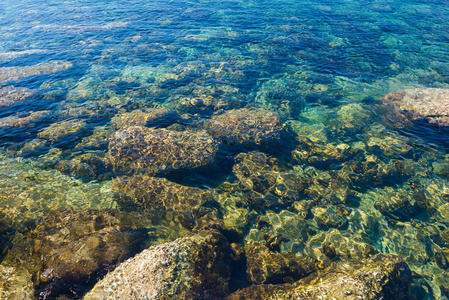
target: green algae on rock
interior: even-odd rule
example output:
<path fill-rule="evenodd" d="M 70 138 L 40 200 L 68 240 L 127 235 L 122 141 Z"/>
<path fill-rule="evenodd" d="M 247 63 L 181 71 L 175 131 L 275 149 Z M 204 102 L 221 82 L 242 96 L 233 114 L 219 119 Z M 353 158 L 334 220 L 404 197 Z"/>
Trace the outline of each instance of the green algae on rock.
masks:
<path fill-rule="evenodd" d="M 227 240 L 217 231 L 206 231 L 170 242 L 148 248 L 134 257 L 122 263 L 113 271 L 106 275 L 104 279 L 97 283 L 94 287 L 84 298 L 85 300 L 96 299 L 196 299 L 216 299 L 225 296 L 229 292 L 228 284 L 231 273 L 229 254 L 231 250 Z"/>
<path fill-rule="evenodd" d="M 118 131 L 109 139 L 109 150 L 107 158 L 114 166 L 118 170 L 128 173 L 133 172 L 145 172 L 151 174 L 165 173 L 177 170 L 186 169 L 192 169 L 208 165 L 213 162 L 216 153 L 218 149 L 217 143 L 204 131 L 185 131 L 181 132 L 164 129 L 158 129 L 136 126 L 132 126 Z"/>

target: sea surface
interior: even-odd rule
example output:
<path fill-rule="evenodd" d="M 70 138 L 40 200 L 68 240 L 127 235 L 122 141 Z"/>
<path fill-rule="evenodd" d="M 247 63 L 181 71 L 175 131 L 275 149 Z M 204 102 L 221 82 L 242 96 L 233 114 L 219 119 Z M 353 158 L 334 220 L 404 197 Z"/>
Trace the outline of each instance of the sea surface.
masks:
<path fill-rule="evenodd" d="M 280 240 L 272 250 L 322 260 L 321 246 L 330 242 L 339 254 L 361 251 L 365 257 L 386 252 L 400 256 L 413 271 L 411 293 L 417 299 L 449 299 L 449 130 L 427 124 L 405 125 L 390 117 L 379 99 L 393 91 L 418 88 L 449 88 L 449 4 L 442 0 L 357 0 L 188 1 L 172 0 L 76 0 L 1 0 L 0 5 L 0 238 L 1 280 L 14 275 L 33 289 L 38 299 L 78 299 L 119 262 L 149 247 L 187 235 L 212 221 L 238 233 L 242 245 L 253 242 L 265 243 L 274 237 Z M 251 285 L 243 279 L 232 290 Z M 113 225 L 121 233 L 116 237 L 109 228 Z M 89 262 L 87 266 L 77 267 L 80 261 Z"/>

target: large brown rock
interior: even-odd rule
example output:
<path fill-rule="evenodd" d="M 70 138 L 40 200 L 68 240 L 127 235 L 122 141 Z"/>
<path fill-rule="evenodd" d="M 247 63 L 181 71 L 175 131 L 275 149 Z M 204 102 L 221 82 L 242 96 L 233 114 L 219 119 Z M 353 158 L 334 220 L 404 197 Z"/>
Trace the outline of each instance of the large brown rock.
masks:
<path fill-rule="evenodd" d="M 168 211 L 175 211 L 179 212 L 193 209 L 202 203 L 213 199 L 213 193 L 209 190 L 205 190 L 195 187 L 184 186 L 170 181 L 164 178 L 152 177 L 145 175 L 136 175 L 129 177 L 122 177 L 118 178 L 113 181 L 113 191 L 116 196 L 117 203 L 125 209 L 133 209 L 159 211 L 159 212 Z"/>
<path fill-rule="evenodd" d="M 392 112 L 399 120 L 407 124 L 411 121 L 424 119 L 431 123 L 441 126 L 449 126 L 449 89 L 429 88 L 418 88 L 416 89 L 412 89 L 396 91 L 388 94 L 381 99 L 382 103 L 393 109 Z"/>
<path fill-rule="evenodd" d="M 327 299 L 394 299 L 401 300 L 409 299 L 408 290 L 410 283 L 411 272 L 407 265 L 398 257 L 393 255 L 379 254 L 374 258 L 361 261 L 354 260 L 334 262 L 331 266 L 322 271 L 313 274 L 292 284 L 274 285 L 257 285 L 237 291 L 226 298 L 227 300 L 284 299 L 306 299 L 310 300 Z"/>
<path fill-rule="evenodd" d="M 176 111 L 160 108 L 154 108 L 152 109 L 146 109 L 136 110 L 129 112 L 121 113 L 116 115 L 111 119 L 111 123 L 114 128 L 119 129 L 125 128 L 131 126 L 146 126 L 154 122 L 162 123 L 173 120 L 179 116 Z"/>
<path fill-rule="evenodd" d="M 150 174 L 165 173 L 176 170 L 185 169 L 192 169 L 210 164 L 213 160 L 218 149 L 214 140 L 205 131 L 185 131 L 181 132 L 164 129 L 157 129 L 138 126 L 131 127 L 118 131 L 109 139 L 109 145 L 108 160 L 118 169 L 126 172 L 135 171 L 143 171 Z"/>
<path fill-rule="evenodd" d="M 129 257 L 133 248 L 147 236 L 146 231 L 131 230 L 122 224 L 121 220 L 111 213 L 92 210 L 82 211 L 83 212 L 64 211 L 51 214 L 26 235 L 11 249 L 4 261 L 13 266 L 21 266 L 25 268 L 32 274 L 34 283 L 39 289 L 38 293 L 49 296 L 64 293 L 63 289 L 72 290 L 76 293 L 83 289 L 83 285 L 88 286 L 94 283 L 96 276 L 106 268 Z M 55 286 L 62 290 L 55 290 Z"/>
<path fill-rule="evenodd" d="M 33 96 L 35 92 L 34 91 L 27 88 L 22 87 L 6 86 L 8 87 L 0 88 L 0 107 L 6 107 L 11 105 L 17 102 L 23 101 Z"/>
<path fill-rule="evenodd" d="M 215 137 L 242 144 L 246 146 L 261 145 L 259 144 L 271 143 L 279 140 L 283 128 L 279 115 L 270 111 L 260 109 L 256 110 L 244 109 L 237 109 L 213 116 L 207 125 L 208 131 Z"/>
<path fill-rule="evenodd" d="M 228 294 L 228 281 L 230 277 L 230 270 L 228 259 L 230 249 L 227 241 L 222 235 L 215 231 L 202 231 L 204 232 L 149 248 L 118 266 L 114 271 L 110 273 L 102 280 L 85 296 L 84 300 L 111 299 L 147 299 L 218 299 Z"/>
<path fill-rule="evenodd" d="M 315 271 L 315 265 L 306 260 L 299 260 L 292 254 L 286 254 L 270 250 L 266 245 L 260 244 L 250 244 L 245 246 L 245 250 L 247 259 L 247 274 L 248 280 L 256 284 L 273 283 L 283 283 L 288 280 L 297 280 L 307 276 Z"/>

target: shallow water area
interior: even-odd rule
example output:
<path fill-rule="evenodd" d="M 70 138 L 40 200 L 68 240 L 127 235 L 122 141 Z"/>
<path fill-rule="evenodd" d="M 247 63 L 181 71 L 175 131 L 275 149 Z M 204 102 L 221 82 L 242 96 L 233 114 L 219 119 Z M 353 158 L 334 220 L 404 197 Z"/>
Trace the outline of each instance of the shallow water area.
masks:
<path fill-rule="evenodd" d="M 0 3 L 0 260 L 0 298 L 20 295 L 21 299 L 80 299 L 124 261 L 149 248 L 189 236 L 217 247 L 217 238 L 204 235 L 204 230 L 219 230 L 232 247 L 229 274 L 216 280 L 222 287 L 211 292 L 212 279 L 207 279 L 208 291 L 197 291 L 201 297 L 239 299 L 252 289 L 271 294 L 269 284 L 288 293 L 291 286 L 307 286 L 348 261 L 358 266 L 376 265 L 382 257 L 396 257 L 411 270 L 403 278 L 399 299 L 449 299 L 449 129 L 445 120 L 431 109 L 422 117 L 413 105 L 396 113 L 388 101 L 395 101 L 412 89 L 431 98 L 434 93 L 449 95 L 449 9 L 445 1 L 346 1 L 295 1 L 289 0 L 255 1 L 59 1 L 5 0 Z"/>

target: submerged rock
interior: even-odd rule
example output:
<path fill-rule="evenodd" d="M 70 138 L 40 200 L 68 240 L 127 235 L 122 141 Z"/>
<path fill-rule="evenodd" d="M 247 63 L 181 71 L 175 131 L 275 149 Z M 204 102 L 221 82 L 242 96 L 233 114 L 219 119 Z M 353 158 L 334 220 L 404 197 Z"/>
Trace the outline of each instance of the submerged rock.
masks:
<path fill-rule="evenodd" d="M 268 247 L 262 244 L 250 244 L 245 246 L 245 251 L 247 259 L 247 270 L 248 280 L 256 284 L 274 283 L 283 283 L 292 280 L 298 280 L 309 275 L 315 271 L 315 266 L 311 262 L 304 259 L 301 261 L 291 254 L 286 254 L 270 250 Z"/>
<path fill-rule="evenodd" d="M 254 194 L 247 199 L 254 205 L 257 211 L 257 206 L 261 207 L 282 206 L 297 200 L 300 196 L 304 189 L 304 184 L 301 177 L 297 174 L 293 172 L 289 172 L 281 163 L 278 159 L 271 157 L 266 154 L 261 152 L 254 151 L 237 155 L 235 159 L 237 162 L 233 167 L 233 172 L 240 182 L 243 187 Z"/>
<path fill-rule="evenodd" d="M 217 299 L 224 296 L 228 293 L 228 283 L 231 273 L 229 262 L 229 255 L 230 247 L 226 239 L 216 231 L 204 231 L 197 234 L 149 248 L 132 258 L 124 262 L 102 280 L 85 296 L 84 300 L 97 299 L 202 299 Z"/>
<path fill-rule="evenodd" d="M 186 131 L 182 132 L 136 126 L 133 126 L 128 128 L 118 131 L 110 138 L 109 145 L 108 160 L 118 169 L 128 173 L 131 171 L 143 171 L 150 174 L 165 173 L 176 170 L 185 169 L 192 169 L 210 164 L 213 160 L 218 149 L 217 145 L 212 138 L 204 131 L 195 132 L 191 131 Z"/>
<path fill-rule="evenodd" d="M 208 131 L 215 137 L 249 146 L 271 143 L 279 141 L 283 127 L 279 115 L 270 111 L 260 109 L 256 110 L 244 109 L 237 109 L 213 116 L 207 126 Z"/>
<path fill-rule="evenodd" d="M 155 109 L 136 110 L 129 112 L 118 114 L 111 119 L 111 122 L 114 128 L 119 129 L 125 128 L 131 126 L 147 126 L 152 123 L 157 123 L 159 125 L 163 123 L 171 122 L 179 116 L 176 111 L 160 108 L 153 108 Z"/>
<path fill-rule="evenodd" d="M 0 119 L 0 127 L 22 127 L 27 126 L 33 123 L 37 122 L 44 117 L 50 115 L 50 111 L 38 111 L 36 112 L 32 112 L 28 114 L 22 115 L 18 115 L 7 117 Z"/>
<path fill-rule="evenodd" d="M 86 128 L 86 122 L 81 120 L 69 120 L 52 124 L 38 133 L 38 137 L 43 139 L 52 140 L 57 140 L 62 138 L 70 134 L 78 133 L 79 132 Z"/>
<path fill-rule="evenodd" d="M 5 82 L 35 75 L 48 74 L 64 71 L 72 67 L 72 63 L 64 61 L 49 61 L 47 62 L 41 63 L 34 65 L 30 66 L 16 67 L 6 67 L 0 68 L 0 82 Z"/>
<path fill-rule="evenodd" d="M 413 89 L 396 91 L 388 94 L 381 99 L 381 102 L 388 107 L 393 109 L 392 111 L 393 115 L 397 118 L 399 123 L 405 123 L 406 125 L 410 125 L 411 121 L 424 120 L 440 126 L 449 126 L 449 89 L 429 88 L 419 88 L 417 89 Z"/>
<path fill-rule="evenodd" d="M 118 178 L 113 181 L 113 190 L 116 196 L 117 202 L 120 205 L 126 210 L 132 209 L 145 210 L 150 210 L 162 212 L 167 211 L 175 211 L 180 212 L 195 209 L 199 205 L 207 201 L 213 200 L 213 193 L 209 190 L 203 190 L 199 188 L 184 186 L 170 181 L 164 178 L 151 177 L 146 175 L 136 175 L 131 177 L 124 177 Z"/>
<path fill-rule="evenodd" d="M 23 101 L 33 96 L 34 95 L 34 91 L 30 89 L 22 87 L 7 86 L 7 87 L 0 88 L 0 107 L 4 107 L 9 106 L 17 102 Z"/>
<path fill-rule="evenodd" d="M 408 293 L 408 289 L 411 279 L 411 272 L 407 265 L 398 256 L 380 254 L 373 258 L 360 261 L 352 260 L 335 262 L 329 267 L 319 272 L 298 281 L 292 284 L 276 285 L 257 285 L 246 288 L 236 292 L 228 296 L 226 300 L 269 299 L 371 299 L 399 299 L 403 300 L 410 299 Z"/>
<path fill-rule="evenodd" d="M 23 300 L 29 300 L 34 299 L 33 294 L 33 286 L 30 274 L 25 270 L 15 268 L 7 265 L 1 264 L 0 267 L 0 299 Z"/>
<path fill-rule="evenodd" d="M 65 211 L 49 214 L 37 227 L 26 234 L 21 242 L 15 245 L 4 260 L 14 265 L 26 262 L 23 266 L 34 276 L 35 285 L 38 286 L 38 293 L 44 295 L 60 294 L 69 291 L 76 294 L 82 291 L 82 286 L 93 284 L 97 275 L 101 273 L 107 267 L 127 258 L 132 252 L 132 248 L 146 236 L 146 231 L 134 231 L 122 226 L 121 221 L 111 213 L 90 210 L 81 212 Z"/>

